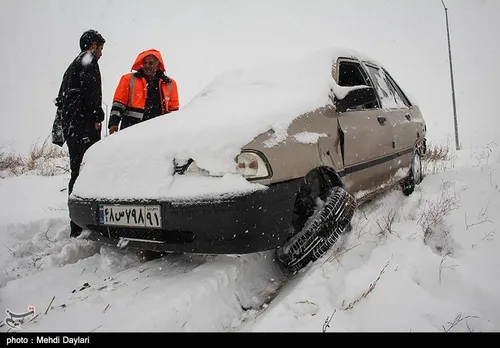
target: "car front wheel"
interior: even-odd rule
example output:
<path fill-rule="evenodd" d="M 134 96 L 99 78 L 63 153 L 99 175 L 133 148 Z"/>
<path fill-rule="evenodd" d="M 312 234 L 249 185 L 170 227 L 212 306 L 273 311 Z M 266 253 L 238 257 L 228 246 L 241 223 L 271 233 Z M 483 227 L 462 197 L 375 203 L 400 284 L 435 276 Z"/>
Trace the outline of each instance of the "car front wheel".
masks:
<path fill-rule="evenodd" d="M 345 231 L 349 224 L 356 208 L 356 202 L 354 197 L 341 187 L 336 186 L 331 189 L 324 203 L 318 207 L 306 223 L 303 229 L 286 242 L 285 245 L 277 250 L 277 255 L 279 260 L 289 272 L 295 272 L 306 266 L 311 262 L 315 261 L 324 255 L 333 245 L 341 234 Z"/>

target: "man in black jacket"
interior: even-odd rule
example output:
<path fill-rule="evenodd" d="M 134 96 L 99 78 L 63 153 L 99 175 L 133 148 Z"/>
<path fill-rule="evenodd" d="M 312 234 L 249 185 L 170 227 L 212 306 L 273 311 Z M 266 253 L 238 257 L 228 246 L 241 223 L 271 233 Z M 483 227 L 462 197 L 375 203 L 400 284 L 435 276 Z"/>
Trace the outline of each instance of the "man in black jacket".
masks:
<path fill-rule="evenodd" d="M 98 61 L 101 56 L 105 40 L 100 33 L 94 30 L 88 30 L 80 37 L 80 47 L 81 51 L 65 71 L 58 95 L 55 101 L 57 109 L 52 131 L 52 142 L 60 146 L 66 142 L 68 147 L 70 162 L 71 176 L 68 187 L 68 195 L 72 194 L 73 186 L 79 174 L 80 166 L 86 151 L 101 138 L 101 123 L 104 119 L 104 112 L 102 108 L 102 89 L 101 76 Z M 77 237 L 83 229 L 71 220 L 71 237 Z"/>

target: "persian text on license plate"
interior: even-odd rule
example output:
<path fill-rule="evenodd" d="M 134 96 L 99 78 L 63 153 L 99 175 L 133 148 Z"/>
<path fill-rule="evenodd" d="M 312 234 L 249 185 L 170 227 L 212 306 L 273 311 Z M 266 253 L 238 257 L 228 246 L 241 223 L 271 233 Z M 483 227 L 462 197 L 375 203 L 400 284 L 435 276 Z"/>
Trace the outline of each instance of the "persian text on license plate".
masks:
<path fill-rule="evenodd" d="M 99 224 L 104 225 L 124 226 L 133 227 L 161 228 L 161 209 L 159 205 L 99 205 Z"/>

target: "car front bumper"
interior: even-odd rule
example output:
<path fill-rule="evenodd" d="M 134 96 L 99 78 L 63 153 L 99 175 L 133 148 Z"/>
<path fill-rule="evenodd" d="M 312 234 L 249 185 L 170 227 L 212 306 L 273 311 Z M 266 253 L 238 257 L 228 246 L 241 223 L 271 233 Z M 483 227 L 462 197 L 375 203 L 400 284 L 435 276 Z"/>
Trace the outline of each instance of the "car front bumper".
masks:
<path fill-rule="evenodd" d="M 100 200 L 84 199 L 72 196 L 68 202 L 70 217 L 76 224 L 91 231 L 90 239 L 116 245 L 120 240 L 127 241 L 127 247 L 139 249 L 172 252 L 228 254 L 242 254 L 274 249 L 283 245 L 286 241 L 290 232 L 292 215 L 295 197 L 301 183 L 300 179 L 271 185 L 264 190 L 228 198 L 175 201 L 150 200 L 132 201 Z M 126 205 L 160 205 L 162 228 L 129 227 L 123 226 L 108 226 L 100 223 L 99 212 L 99 204 Z"/>

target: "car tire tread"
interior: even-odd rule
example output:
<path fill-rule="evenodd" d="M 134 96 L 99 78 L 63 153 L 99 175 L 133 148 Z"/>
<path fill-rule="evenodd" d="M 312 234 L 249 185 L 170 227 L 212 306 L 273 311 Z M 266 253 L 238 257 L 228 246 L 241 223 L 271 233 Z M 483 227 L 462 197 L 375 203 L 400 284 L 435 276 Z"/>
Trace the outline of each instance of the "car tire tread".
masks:
<path fill-rule="evenodd" d="M 404 195 L 407 196 L 411 195 L 414 191 L 417 185 L 418 185 L 422 182 L 423 178 L 421 163 L 422 160 L 419 152 L 415 150 L 415 152 L 412 159 L 412 163 L 408 177 L 405 179 L 402 185 L 402 190 Z M 415 156 L 418 156 L 418 158 L 420 165 L 420 169 L 419 176 L 420 177 L 416 178 L 413 172 L 413 162 L 415 158 Z"/>
<path fill-rule="evenodd" d="M 277 250 L 277 255 L 279 260 L 288 271 L 295 272 L 305 267 L 311 262 L 315 261 L 323 256 L 333 245 L 348 226 L 356 208 L 356 202 L 354 197 L 341 187 L 336 186 L 331 189 L 327 199 L 321 207 L 317 209 L 300 232 L 287 241 L 284 246 Z"/>

